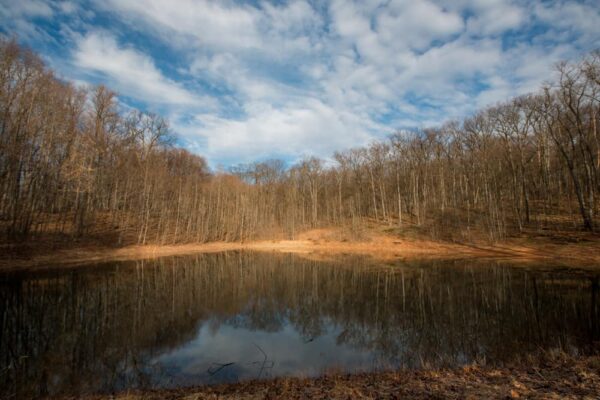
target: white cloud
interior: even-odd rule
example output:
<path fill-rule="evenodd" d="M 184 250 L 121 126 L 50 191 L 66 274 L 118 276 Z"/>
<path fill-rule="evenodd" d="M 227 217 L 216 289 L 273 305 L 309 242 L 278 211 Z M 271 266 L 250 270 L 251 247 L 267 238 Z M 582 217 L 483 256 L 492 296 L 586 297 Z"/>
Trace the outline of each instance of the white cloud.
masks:
<path fill-rule="evenodd" d="M 78 10 L 78 6 L 74 3 L 72 1 L 64 0 L 66 1 L 61 1 L 57 3 L 57 7 L 60 11 L 61 12 L 65 14 L 70 14 L 74 13 Z"/>
<path fill-rule="evenodd" d="M 547 3 L 536 3 L 533 7 L 533 15 L 553 28 L 549 35 L 558 35 L 565 32 L 569 35 L 565 39 L 585 45 L 590 42 L 594 42 L 597 48 L 600 35 L 600 7 L 598 2 L 592 1 L 574 2 L 558 1 Z"/>
<path fill-rule="evenodd" d="M 335 0 L 325 2 L 302 0 L 252 2 L 227 0 L 92 0 L 85 12 L 78 2 L 25 0 L 0 6 L 3 20 L 19 21 L 21 28 L 16 28 L 17 22 L 3 22 L 3 26 L 32 32 L 30 37 L 41 37 L 46 33 L 35 23 L 35 19 L 72 18 L 60 21 L 64 42 L 74 44 L 72 63 L 129 97 L 159 105 L 192 148 L 208 156 L 212 162 L 236 163 L 275 155 L 295 159 L 309 153 L 325 157 L 333 151 L 362 144 L 405 126 L 426 126 L 468 114 L 479 108 L 534 89 L 552 75 L 552 66 L 557 60 L 576 57 L 600 42 L 600 5 L 595 1 L 457 0 Z M 151 57 L 160 56 L 164 48 L 179 58 L 166 68 Z M 108 26 L 94 26 L 95 16 L 103 14 L 119 22 Z M 135 48 L 126 40 L 135 36 Z"/>
<path fill-rule="evenodd" d="M 78 41 L 73 56 L 74 61 L 77 66 L 84 69 L 101 73 L 113 83 L 121 94 L 139 99 L 149 104 L 164 103 L 175 105 L 184 105 L 207 106 L 212 102 L 205 97 L 197 95 L 187 90 L 177 83 L 165 77 L 157 68 L 151 58 L 132 48 L 119 47 L 115 38 L 107 33 L 93 32 L 81 37 Z"/>
<path fill-rule="evenodd" d="M 432 41 L 447 38 L 459 33 L 463 30 L 464 26 L 462 17 L 458 13 L 445 11 L 439 6 L 427 0 L 406 2 L 406 1 L 391 1 L 387 9 L 381 9 L 377 18 L 377 31 L 380 38 L 389 46 L 395 49 L 399 44 L 403 47 L 421 50 L 428 48 Z"/>
<path fill-rule="evenodd" d="M 307 155 L 329 156 L 336 150 L 347 148 L 351 145 L 367 144 L 373 137 L 370 132 L 375 130 L 391 132 L 388 128 L 374 124 L 367 117 L 335 109 L 316 99 L 306 99 L 304 103 L 282 108 L 275 108 L 265 104 L 252 110 L 251 116 L 238 120 L 223 118 L 212 115 L 199 115 L 193 123 L 187 123 L 180 129 L 186 140 L 193 142 L 195 137 L 200 136 L 203 145 L 199 150 L 203 152 L 213 164 L 220 160 L 234 164 L 272 157 L 273 154 L 292 155 L 297 158 Z"/>
<path fill-rule="evenodd" d="M 22 17 L 49 17 L 53 15 L 53 10 L 47 3 L 41 0 L 19 0 L 21 1 L 8 2 L 0 5 L 0 10 L 3 16 L 15 18 Z"/>
<path fill-rule="evenodd" d="M 22 0 L 16 1 L 0 2 L 0 21 L 4 21 L 3 25 L 10 29 L 12 34 L 18 34 L 20 38 L 33 39 L 45 34 L 36 25 L 33 20 L 39 18 L 49 18 L 53 16 L 53 10 L 45 1 L 39 0 Z"/>
<path fill-rule="evenodd" d="M 499 0 L 485 0 L 483 1 L 476 1 L 471 4 L 471 9 L 475 12 L 475 16 L 470 18 L 467 23 L 467 27 L 470 33 L 481 35 L 489 35 L 501 33 L 518 28 L 526 19 L 526 15 L 522 7 L 509 1 Z"/>
<path fill-rule="evenodd" d="M 199 47 L 214 51 L 256 51 L 268 53 L 272 58 L 282 53 L 286 54 L 310 51 L 314 41 L 314 32 L 322 23 L 320 15 L 304 0 L 293 1 L 286 5 L 276 6 L 266 2 L 260 3 L 262 8 L 239 4 L 232 1 L 188 0 L 179 0 L 175 7 L 171 1 L 165 0 L 96 0 L 97 6 L 136 23 L 142 23 L 145 31 L 155 35 L 160 38 L 168 38 L 172 45 L 176 44 L 184 48 Z"/>

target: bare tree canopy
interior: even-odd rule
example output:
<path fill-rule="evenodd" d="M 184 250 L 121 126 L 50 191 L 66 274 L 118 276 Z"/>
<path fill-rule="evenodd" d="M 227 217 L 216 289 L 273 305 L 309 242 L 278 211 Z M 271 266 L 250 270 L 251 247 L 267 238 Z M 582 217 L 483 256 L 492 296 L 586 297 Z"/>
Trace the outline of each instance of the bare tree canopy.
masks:
<path fill-rule="evenodd" d="M 561 228 L 596 230 L 600 187 L 600 142 L 598 128 L 600 109 L 600 52 L 593 52 L 577 62 L 557 65 L 558 80 L 537 92 L 487 108 L 462 121 L 450 122 L 438 128 L 398 133 L 369 147 L 334 153 L 332 165 L 316 158 L 307 158 L 288 168 L 279 159 L 232 167 L 228 173 L 210 173 L 204 158 L 177 147 L 167 121 L 159 115 L 135 110 L 125 113 L 118 107 L 115 93 L 102 85 L 87 91 L 59 80 L 35 54 L 11 41 L 0 41 L 0 228 L 6 241 L 22 241 L 45 233 L 69 238 L 103 236 L 117 243 L 155 243 L 200 242 L 218 240 L 241 241 L 259 237 L 294 237 L 299 230 L 322 226 L 346 226 L 353 230 L 368 221 L 396 227 L 416 226 L 437 237 L 456 239 L 484 233 L 491 241 L 528 229 L 549 230 Z"/>

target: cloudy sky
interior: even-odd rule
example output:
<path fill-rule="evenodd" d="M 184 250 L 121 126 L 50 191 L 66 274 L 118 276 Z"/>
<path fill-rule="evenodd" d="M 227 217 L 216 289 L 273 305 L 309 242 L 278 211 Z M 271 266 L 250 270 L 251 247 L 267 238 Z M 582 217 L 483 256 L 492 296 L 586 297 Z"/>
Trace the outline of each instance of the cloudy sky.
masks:
<path fill-rule="evenodd" d="M 183 146 L 206 157 L 213 167 L 279 157 L 291 162 L 307 155 L 330 156 L 332 152 L 369 143 L 398 129 L 430 126 L 466 115 L 479 108 L 534 89 L 552 77 L 552 65 L 560 59 L 574 59 L 595 48 L 600 48 L 600 1 L 425 0 L 303 0 L 291 1 L 113 0 L 65 1 L 24 0 L 0 0 L 0 31 L 35 49 L 60 76 L 80 84 L 104 83 L 116 90 L 124 107 L 132 106 L 166 115 Z"/>

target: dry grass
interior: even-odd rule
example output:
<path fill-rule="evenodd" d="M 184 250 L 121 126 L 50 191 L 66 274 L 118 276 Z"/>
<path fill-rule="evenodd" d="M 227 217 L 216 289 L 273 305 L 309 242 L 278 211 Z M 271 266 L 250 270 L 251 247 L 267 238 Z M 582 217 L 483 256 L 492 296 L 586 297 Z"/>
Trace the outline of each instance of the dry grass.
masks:
<path fill-rule="evenodd" d="M 342 229 L 318 229 L 305 232 L 297 236 L 296 240 L 265 240 L 245 243 L 219 242 L 196 244 L 166 245 L 134 245 L 117 248 L 95 244 L 74 244 L 70 247 L 56 248 L 31 243 L 25 251 L 17 249 L 5 247 L 0 258 L 0 270 L 46 268 L 53 265 L 74 266 L 106 261 L 119 261 L 135 259 L 145 259 L 166 256 L 239 250 L 297 253 L 310 259 L 336 259 L 340 254 L 369 256 L 378 261 L 384 261 L 419 259 L 466 259 L 470 258 L 489 259 L 524 264 L 550 261 L 556 265 L 592 268 L 600 268 L 600 236 L 591 234 L 542 236 L 526 235 L 494 244 L 483 242 L 460 243 L 436 241 L 416 236 L 400 236 L 386 227 L 372 227 L 363 231 L 359 240 Z"/>
<path fill-rule="evenodd" d="M 231 384 L 169 390 L 135 391 L 120 394 L 114 397 L 119 400 L 132 399 L 292 399 L 377 399 L 385 398 L 436 399 L 505 399 L 516 398 L 539 399 L 597 399 L 600 394 L 600 356 L 573 358 L 560 353 L 551 353 L 538 358 L 523 360 L 517 364 L 500 368 L 474 365 L 452 369 L 366 373 L 354 375 L 330 375 L 312 379 L 292 378 L 281 378 L 269 381 L 253 381 Z M 92 396 L 91 399 L 102 399 L 104 396 Z"/>

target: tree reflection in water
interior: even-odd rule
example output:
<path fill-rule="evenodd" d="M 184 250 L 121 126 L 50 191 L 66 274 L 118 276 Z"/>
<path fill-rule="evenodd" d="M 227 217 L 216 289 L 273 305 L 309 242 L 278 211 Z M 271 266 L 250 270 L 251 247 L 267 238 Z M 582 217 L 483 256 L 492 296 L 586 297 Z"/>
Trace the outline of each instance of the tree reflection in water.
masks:
<path fill-rule="evenodd" d="M 476 360 L 481 362 L 502 363 L 541 349 L 558 348 L 570 352 L 596 352 L 599 335 L 598 274 L 513 268 L 489 263 L 435 261 L 377 267 L 364 258 L 347 258 L 338 263 L 310 261 L 293 255 L 234 252 L 112 264 L 77 270 L 3 274 L 0 281 L 0 395 L 34 396 L 47 394 L 105 392 L 134 387 L 168 387 L 282 375 L 315 375 L 331 369 L 353 371 L 386 368 L 458 365 Z"/>

